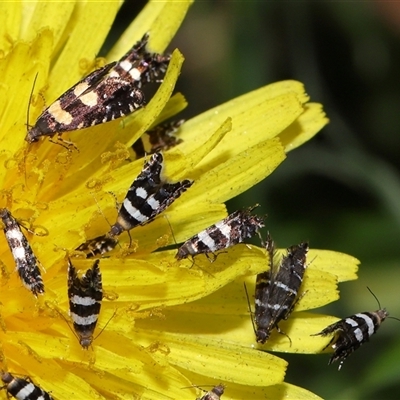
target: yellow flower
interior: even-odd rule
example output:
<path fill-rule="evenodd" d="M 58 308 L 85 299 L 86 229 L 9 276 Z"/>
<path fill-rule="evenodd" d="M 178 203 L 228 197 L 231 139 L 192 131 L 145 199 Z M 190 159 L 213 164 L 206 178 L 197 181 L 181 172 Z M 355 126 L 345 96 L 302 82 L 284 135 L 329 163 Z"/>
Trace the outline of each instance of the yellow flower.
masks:
<path fill-rule="evenodd" d="M 13 268 L 14 262 L 4 238 L 0 239 L 2 276 L 0 333 L 2 369 L 28 376 L 56 399 L 160 399 L 193 398 L 200 394 L 195 388 L 181 389 L 194 384 L 226 384 L 225 398 L 307 398 L 318 398 L 306 390 L 283 382 L 287 362 L 269 353 L 257 351 L 243 288 L 244 281 L 252 292 L 256 274 L 266 270 L 267 260 L 263 249 L 240 245 L 219 256 L 213 265 L 200 255 L 194 268 L 188 260 L 177 262 L 174 257 L 177 250 L 152 252 L 173 242 L 170 225 L 177 241 L 181 242 L 227 215 L 224 202 L 243 192 L 269 175 L 285 158 L 287 153 L 311 138 L 328 122 L 319 104 L 309 103 L 302 84 L 295 81 L 278 82 L 242 96 L 187 121 L 181 128 L 183 143 L 164 153 L 167 176 L 174 180 L 192 178 L 196 183 L 167 210 L 168 220 L 161 217 L 130 232 L 135 242 L 130 248 L 127 233 L 120 236 L 121 248 L 100 261 L 105 293 L 96 334 L 110 321 L 89 350 L 83 350 L 60 314 L 68 320 L 67 277 L 67 257 L 80 243 L 109 231 L 107 219 L 113 223 L 116 217 L 114 192 L 120 200 L 143 166 L 143 159 L 134 160 L 130 147 L 148 128 L 179 112 L 186 104 L 182 94 L 171 95 L 183 61 L 182 55 L 175 50 L 166 76 L 158 91 L 145 108 L 124 119 L 64 135 L 79 147 L 79 152 L 69 152 L 45 138 L 34 144 L 26 144 L 26 113 L 33 82 L 37 79 L 30 110 L 30 122 L 35 121 L 43 108 L 45 98 L 47 106 L 83 76 L 105 61 L 93 61 L 122 2 L 14 2 L 0 4 L 0 127 L 0 140 L 2 204 L 33 230 L 45 232 L 45 236 L 27 235 L 35 253 L 47 271 L 42 273 L 46 292 L 37 299 L 23 287 Z M 297 306 L 296 311 L 282 327 L 291 337 L 292 347 L 285 336 L 273 334 L 263 349 L 284 352 L 315 353 L 323 347 L 324 339 L 309 336 L 333 322 L 333 318 L 301 312 L 337 300 L 337 282 L 355 278 L 357 260 L 343 254 L 313 250 L 309 254 L 310 263 L 304 282 L 305 295 Z M 146 32 L 150 32 L 150 46 L 153 51 L 164 51 L 187 11 L 191 1 L 151 1 L 133 22 L 107 56 L 107 62 L 118 59 Z M 73 258 L 74 267 L 83 270 L 90 268 L 93 261 Z"/>

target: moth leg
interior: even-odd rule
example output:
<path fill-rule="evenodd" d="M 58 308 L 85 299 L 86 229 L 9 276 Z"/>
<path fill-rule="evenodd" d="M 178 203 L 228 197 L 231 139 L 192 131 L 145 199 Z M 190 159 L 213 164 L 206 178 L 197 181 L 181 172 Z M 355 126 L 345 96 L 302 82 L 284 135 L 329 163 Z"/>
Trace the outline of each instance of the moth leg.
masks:
<path fill-rule="evenodd" d="M 59 145 L 65 148 L 67 151 L 72 152 L 72 149 L 76 150 L 78 153 L 79 151 L 78 147 L 73 143 L 74 142 L 68 141 L 62 138 L 61 133 L 58 133 L 57 135 L 57 139 L 55 140 L 51 137 L 49 137 L 49 140 L 51 143 Z"/>
<path fill-rule="evenodd" d="M 338 323 L 333 323 L 335 324 L 330 325 L 324 329 L 320 332 L 312 335 L 310 336 L 318 336 L 316 335 L 326 336 L 329 334 L 333 333 L 338 330 L 342 330 L 339 325 Z"/>
<path fill-rule="evenodd" d="M 218 256 L 218 254 L 212 253 L 205 253 L 205 255 L 210 263 L 211 263 L 215 262 Z"/>
<path fill-rule="evenodd" d="M 328 348 L 335 340 L 335 336 L 333 336 L 329 342 L 322 350 L 324 350 Z"/>
<path fill-rule="evenodd" d="M 280 329 L 278 325 L 275 325 L 275 327 L 279 334 L 283 335 L 287 337 L 290 343 L 290 347 L 292 346 L 292 342 L 290 338 L 285 332 Z"/>
<path fill-rule="evenodd" d="M 311 336 L 319 336 L 317 335 L 323 336 L 327 336 L 327 335 L 336 331 L 336 328 L 333 328 L 334 325 L 337 325 L 335 324 L 329 326 L 319 333 L 310 335 Z M 322 350 L 322 351 L 329 347 L 335 340 L 336 339 L 336 335 L 334 335 L 328 343 Z"/>

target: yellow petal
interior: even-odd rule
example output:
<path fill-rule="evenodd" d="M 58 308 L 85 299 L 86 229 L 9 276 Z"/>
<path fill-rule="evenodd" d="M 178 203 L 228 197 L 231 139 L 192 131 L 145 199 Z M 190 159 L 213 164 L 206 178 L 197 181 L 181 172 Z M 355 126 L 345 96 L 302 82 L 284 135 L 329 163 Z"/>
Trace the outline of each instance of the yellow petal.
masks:
<path fill-rule="evenodd" d="M 284 382 L 278 384 L 265 387 L 259 386 L 246 386 L 240 385 L 230 382 L 229 383 L 221 382 L 215 379 L 207 379 L 205 382 L 203 376 L 198 374 L 185 371 L 185 375 L 189 378 L 193 385 L 198 385 L 200 389 L 197 389 L 197 397 L 200 397 L 204 395 L 204 390 L 209 391 L 214 386 L 220 384 L 225 384 L 225 392 L 221 399 L 222 400 L 265 399 L 274 400 L 279 399 L 308 400 L 318 400 L 321 398 L 316 395 L 303 388 Z M 183 393 L 185 397 L 187 388 Z M 196 398 L 196 396 L 192 396 L 192 398 Z"/>
<path fill-rule="evenodd" d="M 13 44 L 19 37 L 21 20 L 22 20 L 22 2 L 17 0 L 13 2 L 13 7 L 11 7 L 5 2 L 0 2 L 0 51 L 4 52 L 8 52 L 11 48 Z"/>
<path fill-rule="evenodd" d="M 188 176 L 193 177 L 193 168 L 203 160 L 211 151 L 217 147 L 227 134 L 231 132 L 232 128 L 232 122 L 229 117 L 200 147 L 188 154 L 183 154 L 180 148 L 171 150 L 166 156 L 166 162 L 172 166 L 167 169 L 178 178 L 176 179 L 181 179 Z M 172 160 L 169 163 L 168 160 Z"/>
<path fill-rule="evenodd" d="M 61 2 L 55 1 L 37 1 L 29 18 L 29 23 L 24 28 L 21 38 L 26 41 L 34 40 L 43 27 L 45 27 L 51 31 L 53 35 L 54 48 L 59 46 L 59 41 L 69 22 L 72 14 L 76 5 L 76 1 Z M 27 8 L 27 3 L 25 1 L 24 8 Z"/>
<path fill-rule="evenodd" d="M 192 147 L 196 147 L 230 116 L 232 120 L 232 136 L 224 141 L 220 151 L 233 156 L 242 150 L 241 144 L 249 147 L 264 140 L 273 138 L 294 121 L 303 111 L 302 100 L 304 96 L 304 89 L 302 85 L 293 85 L 293 91 L 288 89 L 284 81 L 279 95 L 268 86 L 258 90 L 239 97 L 212 109 L 188 121 L 182 128 L 180 136 L 184 141 L 181 147 L 183 152 L 190 152 Z M 218 154 L 211 154 L 210 157 L 214 158 Z"/>
<path fill-rule="evenodd" d="M 66 28 L 68 32 L 68 39 L 57 58 L 49 76 L 49 87 L 45 94 L 48 105 L 78 81 L 94 67 L 93 61 L 102 45 L 121 5 L 123 1 L 117 0 L 112 1 L 102 2 L 95 1 L 77 2 L 70 20 Z M 58 8 L 58 2 L 54 2 L 52 7 L 48 7 L 52 11 L 51 16 L 57 21 L 63 18 L 63 14 L 59 13 Z M 131 48 L 132 45 L 124 50 L 126 51 Z"/>
<path fill-rule="evenodd" d="M 96 368 L 93 371 L 83 367 L 81 363 L 66 363 L 65 367 L 72 370 L 80 377 L 81 377 L 100 393 L 105 393 L 106 398 L 114 398 L 131 400 L 133 396 L 143 399 L 152 400 L 163 399 L 178 399 L 184 394 L 190 396 L 192 391 L 192 397 L 195 398 L 194 389 L 187 389 L 183 391 L 182 388 L 191 385 L 185 376 L 174 368 L 165 366 L 161 368 L 153 363 L 151 367 L 139 374 L 133 373 L 127 368 L 120 372 L 106 373 Z M 103 385 L 106 380 L 107 386 Z M 113 362 L 111 358 L 110 364 Z"/>
<path fill-rule="evenodd" d="M 29 45 L 25 43 L 19 42 L 15 45 L 10 53 L 0 61 L 0 71 L 2 83 L 1 87 L 0 106 L 1 119 L 0 123 L 2 127 L 0 135 L 2 148 L 12 155 L 20 148 L 26 133 L 26 114 L 29 102 L 29 95 L 31 91 L 36 73 L 40 73 L 41 77 L 45 75 L 47 71 L 48 65 L 41 60 L 50 58 L 53 37 L 49 30 L 42 30 L 34 42 Z M 26 65 L 31 65 L 34 64 L 33 68 L 27 68 Z"/>
<path fill-rule="evenodd" d="M 281 140 L 286 152 L 288 152 L 300 146 L 309 140 L 325 126 L 330 121 L 326 117 L 321 104 L 315 103 L 309 103 L 304 106 L 304 113 L 299 116 L 296 121 L 289 126 L 278 135 Z"/>
<path fill-rule="evenodd" d="M 119 59 L 126 51 L 126 49 L 132 47 L 132 40 L 139 40 L 146 32 L 150 32 L 150 47 L 153 52 L 164 52 L 183 20 L 193 0 L 184 0 L 180 1 L 170 0 L 162 1 L 152 0 L 147 3 L 140 13 L 125 31 L 108 55 L 108 59 Z"/>
<path fill-rule="evenodd" d="M 277 139 L 267 140 L 247 149 L 233 157 L 220 164 L 215 160 L 214 168 L 210 164 L 207 174 L 201 175 L 187 193 L 186 203 L 210 201 L 216 202 L 223 202 L 238 195 L 262 180 L 267 176 L 284 160 L 285 156 L 282 146 L 278 140 Z M 195 168 L 193 172 L 194 177 L 196 180 L 196 175 L 205 172 Z M 227 134 L 226 138 L 231 136 Z"/>
<path fill-rule="evenodd" d="M 337 276 L 338 282 L 340 282 L 357 279 L 356 273 L 358 270 L 358 265 L 361 263 L 356 258 L 346 254 L 327 250 L 317 250 L 311 249 L 308 254 L 307 258 L 310 263 L 308 267 L 310 269 L 316 269 L 328 272 Z"/>
<path fill-rule="evenodd" d="M 138 338 L 142 345 L 148 346 L 152 343 L 166 343 L 169 351 L 167 357 L 169 362 L 177 367 L 211 377 L 216 380 L 224 382 L 234 382 L 246 385 L 264 386 L 278 383 L 283 380 L 287 362 L 265 352 L 260 352 L 250 348 L 239 348 L 228 341 L 226 337 L 222 340 L 196 334 L 192 335 L 170 333 L 157 330 L 153 331 L 146 329 L 138 332 Z M 227 365 L 232 366 L 228 370 Z"/>
<path fill-rule="evenodd" d="M 266 387 L 247 387 L 231 384 L 227 386 L 223 397 L 227 396 L 227 400 L 259 399 L 272 400 L 280 399 L 295 400 L 320 400 L 321 398 L 315 394 L 298 386 L 283 382 L 283 383 Z"/>
<path fill-rule="evenodd" d="M 166 105 L 158 117 L 156 121 L 153 125 L 157 125 L 170 118 L 174 116 L 180 112 L 187 107 L 188 104 L 186 99 L 185 98 L 180 92 L 176 93 L 171 97 Z"/>

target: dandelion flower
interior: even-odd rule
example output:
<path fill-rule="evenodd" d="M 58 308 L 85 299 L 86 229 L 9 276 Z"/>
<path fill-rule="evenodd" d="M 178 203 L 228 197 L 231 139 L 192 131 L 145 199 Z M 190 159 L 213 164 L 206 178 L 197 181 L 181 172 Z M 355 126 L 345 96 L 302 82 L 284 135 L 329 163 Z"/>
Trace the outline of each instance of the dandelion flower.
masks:
<path fill-rule="evenodd" d="M 182 143 L 164 153 L 167 176 L 173 180 L 192 179 L 196 182 L 167 211 L 168 220 L 160 216 L 150 223 L 132 230 L 133 244 L 125 233 L 119 237 L 120 246 L 100 261 L 104 298 L 95 335 L 101 332 L 88 350 L 82 348 L 68 325 L 67 259 L 80 244 L 109 230 L 108 220 L 114 222 L 116 215 L 114 193 L 120 200 L 143 166 L 143 159 L 135 160 L 130 147 L 148 129 L 184 108 L 186 104 L 182 94 L 171 95 L 183 61 L 178 49 L 174 51 L 165 79 L 147 106 L 128 117 L 67 135 L 80 151 L 69 152 L 45 139 L 33 144 L 26 144 L 26 111 L 33 82 L 37 78 L 29 115 L 30 120 L 35 121 L 45 104 L 49 104 L 86 74 L 104 64 L 105 60 L 94 60 L 122 2 L 11 2 L 1 5 L 0 66 L 0 154 L 4 167 L 0 173 L 3 208 L 8 208 L 16 219 L 39 235 L 26 234 L 34 252 L 47 272 L 41 271 L 46 291 L 36 299 L 22 284 L 13 269 L 14 261 L 4 238 L 0 240 L 2 281 L 0 330 L 2 370 L 28 376 L 56 399 L 150 399 L 195 398 L 199 393 L 191 384 L 226 384 L 225 398 L 264 397 L 317 398 L 306 390 L 283 382 L 287 362 L 268 352 L 257 351 L 242 287 L 243 280 L 252 288 L 256 274 L 266 269 L 266 258 L 262 249 L 240 245 L 220 256 L 213 265 L 198 257 L 195 269 L 187 259 L 178 263 L 172 250 L 153 251 L 174 243 L 170 228 L 179 243 L 227 215 L 224 203 L 267 177 L 285 158 L 287 153 L 311 138 L 328 122 L 319 104 L 310 103 L 301 83 L 294 81 L 279 82 L 259 89 L 206 112 L 186 122 L 181 128 Z M 356 259 L 337 253 L 313 250 L 309 252 L 311 262 L 303 282 L 307 293 L 283 328 L 291 335 L 292 347 L 284 337 L 273 334 L 263 349 L 284 352 L 317 352 L 322 342 L 309 336 L 332 322 L 332 318 L 303 312 L 337 299 L 336 282 L 355 278 Z M 150 32 L 150 46 L 153 51 L 163 52 L 184 17 L 191 2 L 151 1 L 128 28 L 106 57 L 107 62 L 117 60 L 146 32 Z M 92 267 L 93 261 L 75 257 L 71 259 L 76 268 L 85 271 Z"/>

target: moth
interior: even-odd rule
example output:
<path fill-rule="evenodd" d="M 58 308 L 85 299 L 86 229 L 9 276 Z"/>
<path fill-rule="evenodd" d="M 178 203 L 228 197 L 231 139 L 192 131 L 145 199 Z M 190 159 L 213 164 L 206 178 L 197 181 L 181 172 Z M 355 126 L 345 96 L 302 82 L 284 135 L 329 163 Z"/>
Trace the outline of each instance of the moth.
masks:
<path fill-rule="evenodd" d="M 221 385 L 216 385 L 212 390 L 208 392 L 203 396 L 200 398 L 195 399 L 197 400 L 220 400 L 222 395 L 224 394 L 224 392 L 225 386 Z"/>
<path fill-rule="evenodd" d="M 75 249 L 82 252 L 86 253 L 86 258 L 90 258 L 95 256 L 104 254 L 112 250 L 117 246 L 118 242 L 117 238 L 112 237 L 108 234 L 99 236 L 93 239 L 88 240 Z"/>
<path fill-rule="evenodd" d="M 73 322 L 73 326 L 82 347 L 86 349 L 90 346 L 93 340 L 93 335 L 98 319 L 101 307 L 102 297 L 103 299 L 102 280 L 101 273 L 99 267 L 99 260 L 96 260 L 91 268 L 87 270 L 80 279 L 77 274 L 76 270 L 70 261 L 68 261 L 68 292 L 70 315 Z"/>
<path fill-rule="evenodd" d="M 18 400 L 54 400 L 49 394 L 39 387 L 35 385 L 29 380 L 24 379 L 16 377 L 7 372 L 1 372 L 1 378 L 5 385 L 7 392 Z"/>
<path fill-rule="evenodd" d="M 183 180 L 175 183 L 171 183 L 161 177 L 164 165 L 164 159 L 161 152 L 157 152 L 150 157 L 145 163 L 141 172 L 131 185 L 119 210 L 116 223 L 111 228 L 109 235 L 114 236 L 119 236 L 123 231 L 128 231 L 139 225 L 144 225 L 151 221 L 158 215 L 171 205 L 175 200 L 194 183 L 190 180 Z"/>
<path fill-rule="evenodd" d="M 27 239 L 23 233 L 18 223 L 7 208 L 2 208 L 0 211 L 0 217 L 4 225 L 4 233 L 15 262 L 18 273 L 24 286 L 32 292 L 36 296 L 44 293 L 44 285 L 39 267 L 39 263 Z"/>
<path fill-rule="evenodd" d="M 324 336 L 332 334 L 334 335 L 328 344 L 323 348 L 325 349 L 331 345 L 334 352 L 327 365 L 339 360 L 340 362 L 338 370 L 340 370 L 346 358 L 363 344 L 368 341 L 371 336 L 376 333 L 381 324 L 389 315 L 385 308 L 371 312 L 363 312 L 352 315 L 328 326 L 320 332 L 311 336 L 319 335 Z"/>
<path fill-rule="evenodd" d="M 279 333 L 285 334 L 280 329 L 278 325 L 280 321 L 288 319 L 296 304 L 300 298 L 299 292 L 307 265 L 306 258 L 309 247 L 307 243 L 303 242 L 298 245 L 291 246 L 287 249 L 287 253 L 282 259 L 279 265 L 274 265 L 274 261 L 275 246 L 269 234 L 266 241 L 266 248 L 270 261 L 270 270 L 257 275 L 255 290 L 255 307 L 254 320 L 256 329 L 255 332 L 257 342 L 263 344 L 268 340 L 272 330 L 276 328 Z"/>
<path fill-rule="evenodd" d="M 189 239 L 180 246 L 175 257 L 179 260 L 200 254 L 204 254 L 209 258 L 208 254 L 214 254 L 216 251 L 225 249 L 232 246 L 243 242 L 257 233 L 260 228 L 264 227 L 264 219 L 257 216 L 252 215 L 251 212 L 256 206 L 243 210 L 239 210 L 234 212 L 224 219 L 212 225 Z M 215 254 L 214 257 L 211 261 L 215 261 Z"/>
<path fill-rule="evenodd" d="M 145 97 L 141 88 L 145 83 L 159 81 L 166 71 L 170 60 L 170 56 L 149 52 L 146 47 L 149 39 L 148 32 L 117 62 L 112 62 L 94 71 L 70 88 L 48 107 L 43 112 L 38 118 L 35 124 L 28 132 L 25 139 L 29 144 L 37 141 L 44 136 L 52 137 L 57 134 L 60 141 L 62 133 L 85 128 L 123 117 L 137 110 L 145 105 Z"/>

